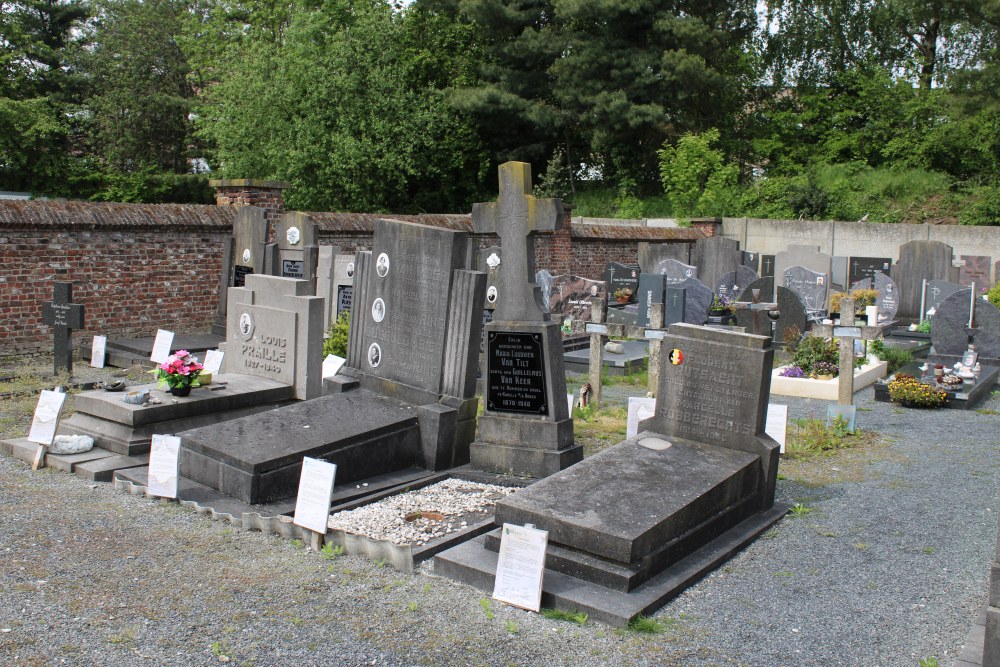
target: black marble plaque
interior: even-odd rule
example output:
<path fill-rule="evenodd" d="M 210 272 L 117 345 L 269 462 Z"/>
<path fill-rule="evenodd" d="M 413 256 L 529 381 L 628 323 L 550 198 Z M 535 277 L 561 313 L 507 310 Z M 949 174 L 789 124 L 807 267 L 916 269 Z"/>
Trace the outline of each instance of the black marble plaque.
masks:
<path fill-rule="evenodd" d="M 352 302 L 353 290 L 353 285 L 338 285 L 336 315 L 338 318 L 342 311 L 350 311 Z"/>
<path fill-rule="evenodd" d="M 542 334 L 494 331 L 488 333 L 488 355 L 487 408 L 492 411 L 548 415 L 549 409 L 547 403 Z"/>
<path fill-rule="evenodd" d="M 304 260 L 282 260 L 282 277 L 302 279 L 304 276 Z"/>
<path fill-rule="evenodd" d="M 618 289 L 628 289 L 633 293 L 629 300 L 635 302 L 640 272 L 638 265 L 628 265 L 615 262 L 610 262 L 607 266 L 603 274 L 603 280 L 606 281 L 609 298 L 615 299 L 614 294 Z"/>
<path fill-rule="evenodd" d="M 858 282 L 867 278 L 874 280 L 874 273 L 880 272 L 888 276 L 892 265 L 892 258 L 851 257 L 848 266 L 848 285 L 853 285 Z"/>
<path fill-rule="evenodd" d="M 234 267 L 233 284 L 234 287 L 245 287 L 246 276 L 254 273 L 253 268 L 248 266 L 237 265 Z"/>
<path fill-rule="evenodd" d="M 755 272 L 758 272 L 760 268 L 760 261 L 761 257 L 759 253 L 753 252 L 741 251 L 741 264 L 751 269 Z"/>
<path fill-rule="evenodd" d="M 775 269 L 775 255 L 760 255 L 760 277 L 773 277 Z"/>

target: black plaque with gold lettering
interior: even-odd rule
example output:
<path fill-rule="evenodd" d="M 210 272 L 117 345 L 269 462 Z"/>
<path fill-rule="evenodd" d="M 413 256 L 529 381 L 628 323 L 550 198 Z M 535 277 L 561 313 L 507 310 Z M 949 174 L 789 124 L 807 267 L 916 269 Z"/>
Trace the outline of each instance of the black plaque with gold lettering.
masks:
<path fill-rule="evenodd" d="M 542 334 L 494 331 L 488 333 L 488 355 L 487 406 L 489 410 L 500 412 L 528 413 L 538 415 L 548 415 L 548 408 L 544 366 Z"/>
<path fill-rule="evenodd" d="M 245 287 L 246 276 L 254 273 L 253 268 L 251 267 L 240 265 L 236 265 L 234 268 L 233 287 Z"/>

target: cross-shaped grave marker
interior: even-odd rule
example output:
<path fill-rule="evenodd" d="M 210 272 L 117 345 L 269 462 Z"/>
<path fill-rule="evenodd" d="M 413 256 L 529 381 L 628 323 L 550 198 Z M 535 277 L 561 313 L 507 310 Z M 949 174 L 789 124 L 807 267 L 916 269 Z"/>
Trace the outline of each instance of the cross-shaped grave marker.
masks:
<path fill-rule="evenodd" d="M 561 199 L 537 199 L 531 195 L 531 164 L 520 162 L 507 162 L 499 167 L 500 193 L 496 202 L 474 203 L 472 214 L 473 226 L 476 233 L 495 233 L 500 236 L 504 260 L 499 267 L 497 299 L 494 320 L 532 322 L 549 320 L 540 304 L 540 289 L 534 282 L 534 233 L 541 231 L 555 231 L 561 228 L 563 213 Z"/>
<path fill-rule="evenodd" d="M 72 340 L 72 330 L 83 328 L 84 306 L 72 302 L 72 282 L 53 282 L 53 300 L 43 304 L 43 321 L 54 328 L 54 342 L 53 353 L 54 373 L 58 375 L 63 368 L 68 374 L 72 376 L 72 359 L 73 355 Z"/>

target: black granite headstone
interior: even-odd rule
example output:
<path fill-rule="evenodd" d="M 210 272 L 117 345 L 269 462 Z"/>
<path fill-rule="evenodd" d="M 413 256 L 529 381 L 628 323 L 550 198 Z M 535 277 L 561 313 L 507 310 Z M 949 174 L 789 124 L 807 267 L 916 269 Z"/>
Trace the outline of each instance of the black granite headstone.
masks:
<path fill-rule="evenodd" d="M 672 286 L 666 288 L 664 303 L 664 326 L 685 321 L 686 307 L 686 288 Z"/>
<path fill-rule="evenodd" d="M 853 286 L 856 283 L 865 279 L 873 279 L 875 273 L 880 272 L 888 276 L 892 265 L 892 258 L 855 257 L 851 257 L 849 261 L 848 280 L 848 284 Z"/>
<path fill-rule="evenodd" d="M 759 277 L 753 269 L 742 265 L 735 271 L 729 272 L 722 277 L 717 286 L 716 292 L 720 297 L 724 297 L 731 300 L 737 300 L 746 288 Z"/>
<path fill-rule="evenodd" d="M 978 298 L 975 303 L 974 328 L 969 332 L 969 321 L 970 297 L 968 289 L 952 294 L 941 303 L 932 319 L 931 334 L 935 355 L 962 355 L 968 347 L 970 333 L 981 360 L 991 360 L 1000 359 L 1000 311 L 991 302 Z"/>
<path fill-rule="evenodd" d="M 655 303 L 664 303 L 664 299 L 666 284 L 666 277 L 661 274 L 648 274 L 644 273 L 640 274 L 638 291 L 637 293 L 638 311 L 637 326 L 644 327 L 649 326 L 649 314 L 651 305 Z"/>
<path fill-rule="evenodd" d="M 792 266 L 784 271 L 784 286 L 797 294 L 802 300 L 808 310 L 818 312 L 827 312 L 827 298 L 829 286 L 829 274 L 816 272 L 801 266 Z"/>
<path fill-rule="evenodd" d="M 609 262 L 603 274 L 603 279 L 606 283 L 609 296 L 613 299 L 616 291 L 626 289 L 631 290 L 632 296 L 629 301 L 635 301 L 638 287 L 638 283 L 640 271 L 638 264 L 631 265 L 614 262 Z"/>
<path fill-rule="evenodd" d="M 541 334 L 497 331 L 490 331 L 488 335 L 489 376 L 487 380 L 487 409 L 497 412 L 518 413 L 538 415 L 547 415 L 549 411 L 545 381 L 543 340 Z"/>
<path fill-rule="evenodd" d="M 689 324 L 702 325 L 708 320 L 708 311 L 714 299 L 714 294 L 710 288 L 695 278 L 690 278 L 684 281 L 668 286 L 685 289 L 685 322 Z"/>
<path fill-rule="evenodd" d="M 760 270 L 760 254 L 755 252 L 741 251 L 741 264 L 751 269 L 756 273 Z"/>
<path fill-rule="evenodd" d="M 885 319 L 894 319 L 899 307 L 899 291 L 892 279 L 880 272 L 875 272 L 873 278 L 865 278 L 851 285 L 851 290 L 862 289 L 876 289 L 879 293 L 874 304 L 878 307 L 880 318 L 884 315 Z"/>
<path fill-rule="evenodd" d="M 760 273 L 761 277 L 773 277 L 775 269 L 775 255 L 760 255 L 761 268 Z"/>
<path fill-rule="evenodd" d="M 925 309 L 925 314 L 936 313 L 938 307 L 948 298 L 952 295 L 958 292 L 963 292 L 967 301 L 968 295 L 969 287 L 942 280 L 930 280 L 926 286 Z"/>
<path fill-rule="evenodd" d="M 72 376 L 72 359 L 73 355 L 72 334 L 73 329 L 79 329 L 83 328 L 84 309 L 83 305 L 72 302 L 72 282 L 53 282 L 53 301 L 43 303 L 43 322 L 52 327 L 54 340 L 53 355 L 54 373 L 57 374 L 64 370 Z"/>
<path fill-rule="evenodd" d="M 237 265 L 234 266 L 233 285 L 235 287 L 245 287 L 246 276 L 254 273 L 253 268 L 246 266 Z"/>

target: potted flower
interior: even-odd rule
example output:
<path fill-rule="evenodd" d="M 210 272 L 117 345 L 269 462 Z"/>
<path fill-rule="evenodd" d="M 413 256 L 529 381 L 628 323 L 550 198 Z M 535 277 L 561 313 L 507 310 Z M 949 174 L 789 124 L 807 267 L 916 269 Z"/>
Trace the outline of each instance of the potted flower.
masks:
<path fill-rule="evenodd" d="M 804 370 L 798 366 L 794 365 L 786 367 L 780 371 L 779 375 L 783 377 L 798 378 L 805 378 L 806 374 Z"/>
<path fill-rule="evenodd" d="M 838 372 L 838 366 L 832 363 L 824 361 L 816 361 L 812 367 L 812 374 L 815 379 L 824 380 L 830 380 L 837 376 Z"/>
<path fill-rule="evenodd" d="M 623 304 L 628 303 L 631 299 L 634 291 L 630 288 L 624 287 L 626 288 L 619 288 L 614 291 L 613 295 L 618 302 Z"/>
<path fill-rule="evenodd" d="M 708 311 L 709 323 L 727 326 L 732 326 L 736 324 L 735 309 L 732 300 L 724 296 L 714 295 L 713 300 Z"/>
<path fill-rule="evenodd" d="M 947 392 L 943 390 L 921 382 L 911 375 L 903 373 L 897 373 L 894 378 L 888 385 L 888 393 L 892 402 L 908 407 L 932 408 L 943 407 L 947 402 Z"/>
<path fill-rule="evenodd" d="M 151 372 L 156 375 L 159 389 L 169 388 L 171 394 L 182 397 L 189 395 L 192 388 L 200 386 L 199 376 L 204 367 L 195 356 L 186 350 L 179 350 L 172 355 L 163 363 Z"/>

